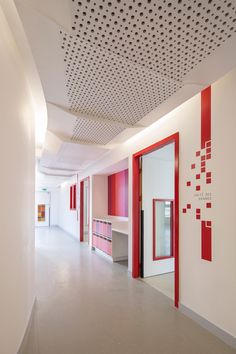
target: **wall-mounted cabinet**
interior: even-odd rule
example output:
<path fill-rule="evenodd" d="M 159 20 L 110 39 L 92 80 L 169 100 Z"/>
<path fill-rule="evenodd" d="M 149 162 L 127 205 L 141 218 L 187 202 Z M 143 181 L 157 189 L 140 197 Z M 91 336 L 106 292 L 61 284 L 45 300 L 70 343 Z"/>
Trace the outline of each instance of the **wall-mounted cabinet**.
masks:
<path fill-rule="evenodd" d="M 110 222 L 103 221 L 101 220 L 93 219 L 93 247 L 98 249 L 102 251 L 110 256 L 112 256 L 112 226 Z"/>
<path fill-rule="evenodd" d="M 119 261 L 128 259 L 128 221 L 109 220 L 100 218 L 93 218 L 93 241 L 92 245 L 94 249 L 102 252 L 106 255 L 110 257 L 112 261 Z"/>

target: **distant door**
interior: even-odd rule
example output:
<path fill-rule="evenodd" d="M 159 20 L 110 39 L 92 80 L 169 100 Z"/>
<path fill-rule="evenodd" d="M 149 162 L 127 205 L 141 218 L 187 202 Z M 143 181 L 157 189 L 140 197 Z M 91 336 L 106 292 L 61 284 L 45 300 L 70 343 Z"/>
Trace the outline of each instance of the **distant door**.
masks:
<path fill-rule="evenodd" d="M 49 206 L 48 204 L 37 204 L 36 217 L 36 226 L 49 226 L 49 222 L 50 214 L 49 216 L 50 211 Z"/>
<path fill-rule="evenodd" d="M 177 308 L 179 305 L 179 134 L 178 132 L 145 148 L 133 154 L 132 169 L 133 178 L 132 219 L 133 232 L 132 245 L 132 276 L 135 278 L 163 274 L 163 272 L 174 272 L 174 303 Z"/>
<path fill-rule="evenodd" d="M 143 218 L 143 240 L 142 244 L 143 250 L 143 277 L 153 276 L 174 271 L 173 236 L 173 215 L 174 193 L 174 143 L 170 143 L 154 151 L 142 156 L 142 181 L 141 206 Z"/>
<path fill-rule="evenodd" d="M 80 225 L 80 241 L 83 242 L 88 242 L 89 244 L 89 219 L 90 221 L 89 204 L 90 181 L 89 177 L 88 177 L 81 181 L 80 182 L 80 220 L 79 218 Z"/>

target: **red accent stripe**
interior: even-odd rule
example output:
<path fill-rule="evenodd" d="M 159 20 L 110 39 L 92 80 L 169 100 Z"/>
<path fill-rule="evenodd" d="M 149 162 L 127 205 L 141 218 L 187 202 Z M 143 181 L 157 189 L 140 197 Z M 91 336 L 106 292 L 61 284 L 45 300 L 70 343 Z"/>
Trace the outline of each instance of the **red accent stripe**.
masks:
<path fill-rule="evenodd" d="M 203 221 L 201 223 L 201 248 L 202 256 L 201 254 L 202 259 L 209 261 L 212 261 L 212 231 L 211 226 L 209 227 L 207 227 L 208 223 L 209 222 Z"/>
<path fill-rule="evenodd" d="M 124 207 L 124 213 L 127 217 L 128 215 L 128 168 L 124 174 L 125 191 L 124 196 L 125 200 Z"/>
<path fill-rule="evenodd" d="M 211 140 L 211 88 L 209 85 L 209 87 L 202 91 L 201 94 L 201 147 L 203 150 L 206 146 L 206 143 Z"/>
<path fill-rule="evenodd" d="M 71 211 L 73 206 L 72 203 L 73 205 L 73 201 L 72 194 L 73 196 L 72 190 L 72 186 L 70 186 L 70 209 Z"/>

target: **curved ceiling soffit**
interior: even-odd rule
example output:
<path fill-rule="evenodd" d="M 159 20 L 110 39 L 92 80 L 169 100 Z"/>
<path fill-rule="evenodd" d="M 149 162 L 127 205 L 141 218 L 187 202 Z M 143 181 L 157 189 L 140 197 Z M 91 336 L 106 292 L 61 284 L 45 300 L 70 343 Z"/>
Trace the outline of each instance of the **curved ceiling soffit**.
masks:
<path fill-rule="evenodd" d="M 127 127 L 134 125 L 153 110 L 161 106 L 186 85 L 185 77 L 203 61 L 221 46 L 235 31 L 235 9 L 231 2 L 227 0 L 223 2 L 219 0 L 213 1 L 206 0 L 190 2 L 186 0 L 177 1 L 143 2 L 116 1 L 100 1 L 94 2 L 69 0 L 74 7 L 72 13 L 73 20 L 71 31 L 64 28 L 60 29 L 61 49 L 64 54 L 65 71 L 70 113 L 78 114 L 71 138 L 72 142 L 76 143 L 80 140 L 105 145 L 113 141 L 112 137 L 122 134 Z"/>
<path fill-rule="evenodd" d="M 12 33 L 14 39 L 18 48 L 18 50 L 22 59 L 22 64 L 24 68 L 29 83 L 29 87 L 32 99 L 34 109 L 35 119 L 35 132 L 36 152 L 40 155 L 42 151 L 46 133 L 47 127 L 47 109 L 45 97 L 40 78 L 25 32 L 19 15 L 17 9 L 15 2 L 12 0 L 2 0 L 1 5 L 2 7 Z"/>

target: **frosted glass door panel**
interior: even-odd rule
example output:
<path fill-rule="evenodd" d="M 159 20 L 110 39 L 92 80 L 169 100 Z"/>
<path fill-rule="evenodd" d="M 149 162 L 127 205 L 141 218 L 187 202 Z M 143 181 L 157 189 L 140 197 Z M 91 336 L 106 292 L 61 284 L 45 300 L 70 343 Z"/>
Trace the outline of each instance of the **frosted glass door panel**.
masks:
<path fill-rule="evenodd" d="M 153 215 L 154 219 L 154 242 L 155 246 L 154 251 L 155 249 L 154 257 L 155 259 L 173 256 L 172 245 L 172 216 L 173 204 L 171 201 L 157 200 L 154 199 L 154 211 Z"/>

